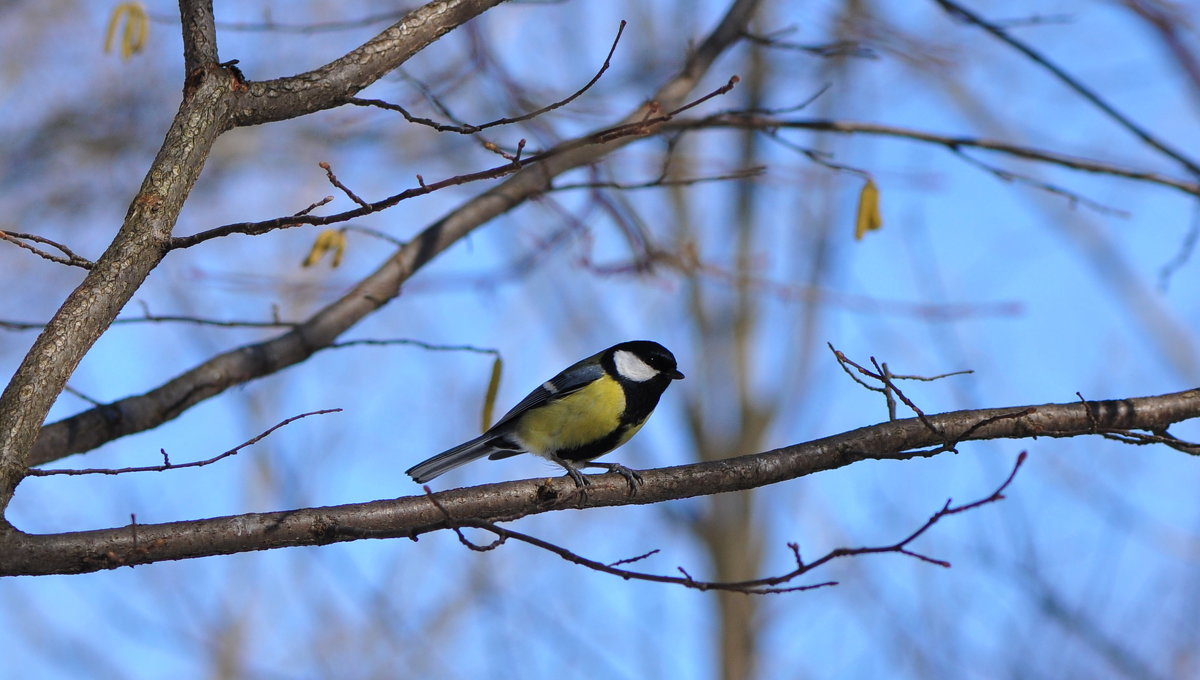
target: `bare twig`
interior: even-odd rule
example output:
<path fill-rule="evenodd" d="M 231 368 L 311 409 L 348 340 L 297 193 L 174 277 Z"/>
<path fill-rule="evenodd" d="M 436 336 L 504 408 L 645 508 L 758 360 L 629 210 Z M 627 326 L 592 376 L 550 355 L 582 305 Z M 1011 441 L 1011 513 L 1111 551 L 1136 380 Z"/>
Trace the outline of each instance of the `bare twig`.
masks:
<path fill-rule="evenodd" d="M 709 117 L 672 120 L 668 127 L 681 130 L 720 127 L 731 127 L 767 130 L 786 129 L 801 129 L 839 134 L 863 134 L 908 139 L 940 145 L 954 152 L 964 148 L 977 148 L 1024 159 L 1047 163 L 1086 172 L 1109 175 L 1169 187 L 1194 196 L 1200 196 L 1200 182 L 1182 180 L 1151 172 L 997 140 L 968 136 L 945 135 L 911 128 L 863 122 L 820 119 L 797 119 L 779 118 L 776 111 L 762 113 L 727 111 Z"/>
<path fill-rule="evenodd" d="M 1200 237 L 1200 202 L 1193 203 L 1192 220 L 1187 232 L 1176 253 L 1159 271 L 1159 290 L 1165 292 L 1174 273 L 1190 261 Z"/>
<path fill-rule="evenodd" d="M 830 43 L 809 45 L 779 40 L 779 36 L 794 32 L 795 27 L 790 27 L 765 35 L 759 35 L 744 31 L 743 36 L 747 41 L 770 48 L 804 52 L 821 58 L 838 57 L 849 57 L 871 59 L 878 59 L 877 53 L 863 43 L 847 40 L 843 40 Z"/>
<path fill-rule="evenodd" d="M 328 181 L 333 185 L 340 190 L 355 203 L 364 208 L 368 208 L 369 204 L 357 195 L 338 179 L 333 172 L 329 163 L 321 160 L 317 165 L 325 171 Z"/>
<path fill-rule="evenodd" d="M 723 591 L 753 594 L 772 594 L 804 591 L 837 585 L 836 581 L 796 586 L 782 586 L 837 559 L 874 554 L 895 553 L 949 569 L 951 563 L 911 550 L 910 545 L 944 518 L 969 511 L 1005 499 L 1004 493 L 1011 484 L 1028 455 L 1024 451 L 1019 454 L 1011 472 L 1001 485 L 985 498 L 957 506 L 950 499 L 922 525 L 900 541 L 889 545 L 852 548 L 838 548 L 809 563 L 802 561 L 797 543 L 787 544 L 796 559 L 796 568 L 783 574 L 747 580 L 723 582 L 698 580 L 681 566 L 676 568 L 683 576 L 674 576 L 629 570 L 618 566 L 645 559 L 659 551 L 655 550 L 638 556 L 606 564 L 580 555 L 559 545 L 485 521 L 455 520 L 432 492 L 425 486 L 426 496 L 445 517 L 445 528 L 454 531 L 463 545 L 474 551 L 493 550 L 511 539 L 542 549 L 574 564 L 625 579 L 671 584 L 702 591 Z M 489 544 L 478 544 L 468 540 L 462 532 L 462 528 L 477 528 L 491 533 L 497 538 Z"/>
<path fill-rule="evenodd" d="M 357 225 L 346 225 L 340 229 L 344 232 L 356 232 L 386 241 L 398 247 L 404 246 L 405 242 L 381 231 Z"/>
<path fill-rule="evenodd" d="M 146 323 L 183 323 L 197 325 L 230 328 L 296 328 L 300 323 L 279 320 L 265 321 L 231 320 L 221 320 L 181 315 L 162 315 L 152 314 L 147 311 L 142 316 L 120 317 L 112 321 L 112 325 Z M 0 320 L 0 329 L 19 331 L 24 330 L 39 330 L 45 327 L 45 323 L 37 322 L 21 322 L 5 320 Z"/>
<path fill-rule="evenodd" d="M 665 114 L 649 116 L 640 121 L 615 126 L 536 154 L 484 170 L 454 176 L 437 182 L 429 183 L 421 180 L 419 186 L 348 211 L 326 216 L 303 215 L 282 217 L 263 221 L 228 224 L 187 236 L 171 238 L 170 250 L 194 246 L 209 240 L 234 234 L 258 235 L 279 229 L 310 225 L 327 225 L 343 222 L 389 208 L 405 200 L 453 186 L 510 175 L 528 166 L 581 147 L 608 143 L 624 137 L 636 137 L 648 135 L 655 127 L 672 120 L 675 116 L 717 96 L 728 93 L 739 81 L 735 75 L 724 85 Z"/>
<path fill-rule="evenodd" d="M 1130 212 L 1100 203 L 1081 194 L 1033 177 L 994 166 L 975 158 L 960 148 L 952 150 L 955 154 L 965 161 L 993 175 L 1002 181 L 1020 183 L 1048 193 L 1064 197 L 1074 205 L 1082 205 L 1102 214 L 1124 218 L 1130 217 Z"/>
<path fill-rule="evenodd" d="M 414 116 L 401 106 L 377 99 L 349 98 L 347 103 L 359 106 L 370 106 L 398 112 L 409 122 L 430 127 L 438 131 L 451 132 L 467 135 L 474 134 L 489 128 L 526 121 L 567 105 L 592 88 L 610 67 L 612 58 L 627 24 L 623 19 L 619 25 L 618 32 L 602 65 L 593 77 L 581 88 L 565 98 L 538 109 L 518 116 L 501 118 L 483 124 L 449 125 L 437 122 L 430 119 Z"/>
<path fill-rule="evenodd" d="M 860 365 L 847 357 L 840 351 L 833 347 L 831 343 L 827 343 L 836 360 L 846 373 L 857 382 L 869 390 L 883 393 L 889 402 L 889 414 L 891 420 L 895 420 L 894 408 L 891 404 L 891 397 L 893 393 L 907 406 L 912 410 L 919 420 L 935 435 L 942 436 L 942 432 L 936 428 L 923 411 L 896 386 L 890 373 L 874 357 L 870 357 L 870 361 L 875 368 L 874 372 Z M 852 367 L 860 374 L 880 383 L 881 387 L 871 385 L 853 375 L 847 366 Z"/>
<path fill-rule="evenodd" d="M 64 391 L 94 406 L 100 406 L 104 404 L 68 384 L 64 386 Z"/>
<path fill-rule="evenodd" d="M 66 246 L 44 237 L 33 234 L 5 231 L 0 231 L 0 239 L 8 241 L 37 255 L 50 261 L 64 265 L 90 269 L 94 266 L 93 262 L 77 255 Z M 26 240 L 32 241 L 50 246 L 62 252 L 65 257 L 55 255 L 24 242 Z"/>
<path fill-rule="evenodd" d="M 290 24 L 273 21 L 255 22 L 215 22 L 216 27 L 225 31 L 248 32 L 261 32 L 307 34 L 351 30 L 382 23 L 392 23 L 403 17 L 409 10 L 399 10 L 370 15 L 355 19 L 336 21 Z M 149 19 L 157 23 L 175 25 L 179 23 L 179 16 L 170 14 L 148 13 Z"/>
<path fill-rule="evenodd" d="M 1136 123 L 1119 112 L 1109 103 L 1044 56 L 996 25 L 988 21 L 952 0 L 933 0 L 951 15 L 978 26 L 1020 52 L 1052 74 L 1123 127 L 1147 144 L 1177 161 L 1191 172 L 1194 177 L 1200 177 L 1200 166 L 1193 160 L 1156 137 Z"/>
<path fill-rule="evenodd" d="M 763 175 L 767 169 L 764 165 L 717 175 L 674 179 L 667 179 L 660 177 L 643 182 L 626 182 L 606 181 L 567 183 L 554 185 L 551 190 L 556 191 L 561 191 L 581 189 L 602 189 L 632 190 L 678 186 L 687 186 L 704 183 L 745 179 L 751 178 Z"/>
<path fill-rule="evenodd" d="M 358 339 L 331 343 L 327 347 L 331 349 L 358 346 L 389 346 L 398 345 L 415 346 L 429 351 L 468 352 L 496 356 L 500 356 L 499 350 L 490 348 L 482 348 L 470 345 L 451 345 L 437 344 L 411 339 Z"/>
<path fill-rule="evenodd" d="M 257 443 L 275 431 L 295 421 L 309 416 L 341 412 L 340 408 L 313 411 L 293 416 L 282 421 L 256 436 L 233 448 L 207 459 L 183 463 L 171 463 L 165 449 L 159 449 L 164 461 L 162 465 L 138 467 L 116 468 L 62 469 L 47 470 L 32 468 L 26 471 L 29 476 L 42 476 L 65 475 L 69 476 L 95 474 L 112 475 L 140 472 L 159 472 L 170 470 L 206 466 L 237 454 L 243 449 Z"/>

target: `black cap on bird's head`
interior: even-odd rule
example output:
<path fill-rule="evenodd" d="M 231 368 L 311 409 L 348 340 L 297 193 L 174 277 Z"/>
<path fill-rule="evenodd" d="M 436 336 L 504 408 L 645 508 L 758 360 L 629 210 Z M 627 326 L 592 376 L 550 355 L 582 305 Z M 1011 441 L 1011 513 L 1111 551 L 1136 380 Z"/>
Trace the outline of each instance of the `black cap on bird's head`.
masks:
<path fill-rule="evenodd" d="M 683 379 L 684 375 L 678 370 L 676 360 L 673 354 L 659 343 L 651 341 L 639 340 L 620 343 L 603 353 L 610 363 L 609 368 L 614 370 L 619 377 L 636 382 L 640 382 L 664 376 L 669 380 Z"/>

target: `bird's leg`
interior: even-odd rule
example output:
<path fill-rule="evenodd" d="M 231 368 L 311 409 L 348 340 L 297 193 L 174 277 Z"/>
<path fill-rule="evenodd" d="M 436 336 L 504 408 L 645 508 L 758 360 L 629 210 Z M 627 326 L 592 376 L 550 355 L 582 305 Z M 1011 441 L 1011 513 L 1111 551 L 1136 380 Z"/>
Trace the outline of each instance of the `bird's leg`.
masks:
<path fill-rule="evenodd" d="M 566 459 L 556 458 L 555 462 L 559 463 L 566 470 L 584 499 L 586 500 L 588 496 L 588 487 L 591 483 L 587 476 L 580 471 L 578 466 L 575 462 Z"/>
<path fill-rule="evenodd" d="M 627 467 L 618 463 L 593 462 L 584 463 L 581 467 L 596 467 L 606 469 L 610 472 L 615 472 L 623 476 L 629 485 L 631 495 L 637 492 L 639 486 L 644 483 L 642 477 L 637 471 Z"/>

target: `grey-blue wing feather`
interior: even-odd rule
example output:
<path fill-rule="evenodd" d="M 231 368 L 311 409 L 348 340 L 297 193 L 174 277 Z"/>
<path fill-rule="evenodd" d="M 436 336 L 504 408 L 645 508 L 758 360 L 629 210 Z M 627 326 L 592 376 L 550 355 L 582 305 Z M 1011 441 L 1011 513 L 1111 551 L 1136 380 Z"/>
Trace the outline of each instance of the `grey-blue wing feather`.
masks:
<path fill-rule="evenodd" d="M 490 431 L 483 435 L 432 457 L 410 468 L 406 473 L 418 483 L 424 483 L 450 470 L 482 457 L 498 453 L 512 451 L 514 445 L 502 437 L 498 437 Z"/>
<path fill-rule="evenodd" d="M 491 432 L 515 419 L 520 414 L 554 399 L 576 392 L 602 376 L 604 372 L 602 367 L 593 357 L 577 363 L 557 375 L 530 393 L 500 419 L 489 431 Z"/>
<path fill-rule="evenodd" d="M 520 414 L 544 404 L 551 400 L 576 392 L 602 376 L 604 371 L 599 362 L 599 355 L 594 355 L 571 366 L 531 392 L 482 435 L 430 458 L 409 469 L 406 473 L 419 483 L 423 483 L 464 464 L 485 456 L 495 459 L 504 458 L 523 452 L 518 443 L 509 437 L 511 431 L 506 426 L 512 423 Z"/>

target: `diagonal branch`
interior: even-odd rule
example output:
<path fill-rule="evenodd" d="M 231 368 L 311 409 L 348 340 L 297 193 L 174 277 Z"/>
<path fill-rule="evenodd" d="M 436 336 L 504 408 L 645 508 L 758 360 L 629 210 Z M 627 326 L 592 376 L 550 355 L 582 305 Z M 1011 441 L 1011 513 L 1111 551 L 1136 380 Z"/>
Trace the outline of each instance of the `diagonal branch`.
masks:
<path fill-rule="evenodd" d="M 661 130 L 666 120 L 653 118 L 656 111 L 675 111 L 690 104 L 688 95 L 721 51 L 738 39 L 757 0 L 737 0 L 711 35 L 690 56 L 680 73 L 659 89 L 651 103 L 638 107 L 618 125 L 601 130 L 603 142 L 587 136 L 544 153 L 544 160 L 520 171 L 441 218 L 394 252 L 392 256 L 346 294 L 281 336 L 222 353 L 144 394 L 124 399 L 104 407 L 90 410 L 44 427 L 28 460 L 33 466 L 92 449 L 109 440 L 151 428 L 176 417 L 193 405 L 235 386 L 299 363 L 336 340 L 338 336 L 396 296 L 402 284 L 437 255 L 484 223 L 549 190 L 551 179 L 569 170 L 597 161 L 626 144 Z"/>
<path fill-rule="evenodd" d="M 236 125 L 254 124 L 294 117 L 339 103 L 455 27 L 501 1 L 497 0 L 436 0 L 406 15 L 402 20 L 341 59 L 308 74 L 269 83 L 247 83 L 232 64 L 218 64 L 210 0 L 180 0 L 186 72 L 183 100 L 114 240 L 39 335 L 0 396 L 0 511 L 6 508 L 16 486 L 24 476 L 47 414 L 75 367 L 166 254 L 178 216 L 218 136 Z M 13 531 L 1 519 L 0 532 Z M 204 386 L 185 390 L 190 395 Z"/>
<path fill-rule="evenodd" d="M 293 76 L 267 81 L 251 83 L 234 107 L 234 125 L 248 126 L 294 118 L 345 104 L 347 99 L 374 82 L 453 29 L 499 4 L 505 0 L 435 0 L 407 14 L 399 21 L 351 52 L 315 70 Z"/>
<path fill-rule="evenodd" d="M 952 0 L 933 0 L 948 13 L 980 27 L 1010 46 L 1016 49 L 1047 70 L 1069 87 L 1098 108 L 1120 125 L 1147 144 L 1180 163 L 1196 177 L 1200 177 L 1200 166 L 1193 160 L 1156 137 L 1135 122 L 1119 112 L 1110 104 L 1044 56 L 1011 35 L 1001 27 L 991 23 Z"/>
<path fill-rule="evenodd" d="M 956 153 L 969 148 L 985 150 L 1027 160 L 1041 162 L 1090 173 L 1103 174 L 1156 184 L 1175 189 L 1192 196 L 1200 196 L 1200 182 L 1183 180 L 1152 172 L 998 140 L 971 136 L 938 134 L 919 129 L 865 122 L 822 119 L 790 119 L 759 113 L 727 112 L 703 118 L 677 118 L 668 125 L 673 129 L 697 129 L 720 127 L 768 130 L 786 129 L 807 130 L 849 135 L 860 134 L 906 139 L 940 145 Z"/>

